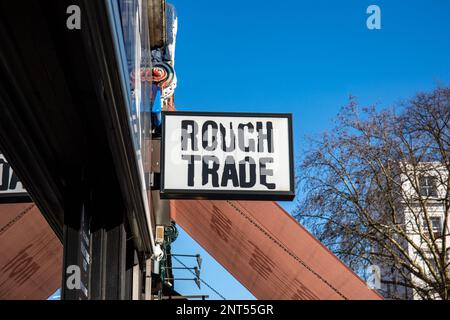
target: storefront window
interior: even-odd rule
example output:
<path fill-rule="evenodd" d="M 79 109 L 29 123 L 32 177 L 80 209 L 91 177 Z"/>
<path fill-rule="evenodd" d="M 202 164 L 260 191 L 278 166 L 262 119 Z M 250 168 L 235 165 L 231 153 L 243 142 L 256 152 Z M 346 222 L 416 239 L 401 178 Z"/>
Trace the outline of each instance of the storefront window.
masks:
<path fill-rule="evenodd" d="M 146 142 L 151 135 L 151 117 L 152 93 L 152 73 L 151 50 L 149 35 L 149 30 L 147 12 L 147 0 L 119 0 L 119 4 L 127 66 L 127 75 L 129 82 L 129 98 L 128 109 L 130 125 L 132 132 L 135 153 L 139 168 L 142 186 L 142 191 L 147 209 L 149 205 L 148 189 L 150 190 L 148 179 L 145 179 L 144 170 L 145 163 L 150 163 L 151 145 Z M 148 219 L 150 210 L 146 211 Z"/>

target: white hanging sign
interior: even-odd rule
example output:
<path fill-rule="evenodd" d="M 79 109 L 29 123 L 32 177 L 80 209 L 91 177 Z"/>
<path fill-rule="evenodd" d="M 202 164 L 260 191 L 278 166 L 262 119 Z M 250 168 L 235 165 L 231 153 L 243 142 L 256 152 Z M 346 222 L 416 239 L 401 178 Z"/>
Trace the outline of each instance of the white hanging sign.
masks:
<path fill-rule="evenodd" d="M 294 186 L 294 170 L 292 140 L 292 118 L 290 114 L 232 113 L 170 112 L 164 112 L 162 120 L 161 172 L 161 198 L 208 199 L 274 200 L 291 200 L 295 197 Z"/>

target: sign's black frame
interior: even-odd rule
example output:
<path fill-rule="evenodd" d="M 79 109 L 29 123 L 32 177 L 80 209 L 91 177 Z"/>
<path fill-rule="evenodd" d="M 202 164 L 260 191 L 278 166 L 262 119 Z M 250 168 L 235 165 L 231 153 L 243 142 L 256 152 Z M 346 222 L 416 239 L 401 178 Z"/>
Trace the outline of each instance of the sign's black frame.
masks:
<path fill-rule="evenodd" d="M 162 111 L 162 130 L 160 154 L 161 182 L 160 195 L 161 199 L 186 199 L 209 200 L 241 200 L 290 201 L 294 199 L 295 195 L 294 155 L 293 140 L 292 114 L 286 113 L 248 113 L 226 112 L 202 112 L 180 111 Z M 164 165 L 166 115 L 173 116 L 227 117 L 241 117 L 264 118 L 286 118 L 288 121 L 289 155 L 289 159 L 290 191 L 248 191 L 218 190 L 196 189 L 195 190 L 177 189 L 166 189 L 164 185 L 165 163 Z"/>
<path fill-rule="evenodd" d="M 29 203 L 33 202 L 31 197 L 30 196 L 27 192 L 22 192 L 24 193 L 0 193 L 0 204 L 5 204 L 24 203 Z"/>

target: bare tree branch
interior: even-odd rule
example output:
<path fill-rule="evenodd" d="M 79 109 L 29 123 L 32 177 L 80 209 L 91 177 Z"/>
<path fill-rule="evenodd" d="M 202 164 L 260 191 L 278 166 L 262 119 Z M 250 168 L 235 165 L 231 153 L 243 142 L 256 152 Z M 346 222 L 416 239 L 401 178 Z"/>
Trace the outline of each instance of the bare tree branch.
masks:
<path fill-rule="evenodd" d="M 296 209 L 295 216 L 304 224 L 325 244 L 353 269 L 361 274 L 368 265 L 377 264 L 390 267 L 400 280 L 383 279 L 383 283 L 400 285 L 413 290 L 422 299 L 442 298 L 449 299 L 450 290 L 449 269 L 449 259 L 450 165 L 450 87 L 436 89 L 429 93 L 421 93 L 412 99 L 399 105 L 401 112 L 397 113 L 394 109 L 378 110 L 374 106 L 361 108 L 354 97 L 350 97 L 349 102 L 338 115 L 335 128 L 331 131 L 310 139 L 310 146 L 304 153 L 299 169 L 298 186 L 304 193 Z M 439 194 L 424 194 L 423 177 L 432 176 Z M 436 233 L 436 215 L 442 216 L 442 233 Z M 400 298 L 393 292 L 391 298 Z"/>

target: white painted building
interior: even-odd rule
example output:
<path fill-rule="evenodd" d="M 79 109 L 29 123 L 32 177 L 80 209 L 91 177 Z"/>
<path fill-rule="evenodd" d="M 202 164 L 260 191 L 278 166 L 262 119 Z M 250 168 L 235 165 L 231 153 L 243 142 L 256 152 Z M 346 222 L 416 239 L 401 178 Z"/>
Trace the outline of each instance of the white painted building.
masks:
<path fill-rule="evenodd" d="M 421 272 L 433 279 L 440 276 L 436 267 L 436 252 L 446 252 L 447 275 L 450 271 L 448 266 L 450 253 L 449 244 L 450 240 L 449 231 L 450 225 L 449 220 L 449 195 L 447 194 L 448 172 L 445 167 L 437 163 L 423 163 L 415 167 L 404 164 L 398 178 L 402 191 L 399 195 L 400 200 L 397 204 L 401 217 L 398 217 L 409 241 L 399 238 L 399 242 L 411 260 L 411 264 L 421 268 Z M 415 275 L 406 269 L 402 272 L 390 263 L 380 263 L 381 273 L 381 292 L 387 299 L 422 299 L 420 293 L 403 284 L 403 280 L 406 275 L 413 284 L 426 290 L 430 288 Z M 445 248 L 443 248 L 443 238 L 446 234 Z M 437 295 L 432 296 L 437 299 Z M 416 179 L 412 180 L 415 175 Z"/>

